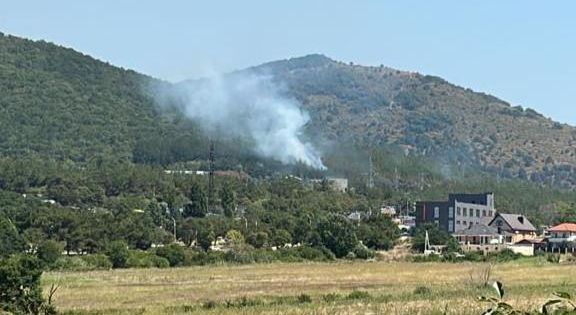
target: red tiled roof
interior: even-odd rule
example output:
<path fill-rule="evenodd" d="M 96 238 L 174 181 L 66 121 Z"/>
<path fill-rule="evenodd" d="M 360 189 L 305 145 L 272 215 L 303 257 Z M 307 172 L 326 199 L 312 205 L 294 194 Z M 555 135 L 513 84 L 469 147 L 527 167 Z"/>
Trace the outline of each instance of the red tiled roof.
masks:
<path fill-rule="evenodd" d="M 550 232 L 572 232 L 576 233 L 576 223 L 563 223 L 558 225 L 557 225 L 549 229 Z"/>

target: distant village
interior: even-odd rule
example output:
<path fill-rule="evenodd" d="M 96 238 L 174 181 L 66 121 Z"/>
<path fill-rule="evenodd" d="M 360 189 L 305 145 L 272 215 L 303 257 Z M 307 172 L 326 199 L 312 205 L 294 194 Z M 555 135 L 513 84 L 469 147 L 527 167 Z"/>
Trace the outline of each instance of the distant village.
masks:
<path fill-rule="evenodd" d="M 476 252 L 484 255 L 509 250 L 517 254 L 528 256 L 533 256 L 539 252 L 556 253 L 569 253 L 576 254 L 576 222 L 559 224 L 554 226 L 535 227 L 525 215 L 517 213 L 508 213 L 500 211 L 495 207 L 495 193 L 488 192 L 477 194 L 449 194 L 446 201 L 419 201 L 411 205 L 407 205 L 402 211 L 395 206 L 383 204 L 378 211 L 383 215 L 389 216 L 398 227 L 403 237 L 408 238 L 415 229 L 426 224 L 435 224 L 442 230 L 453 236 L 458 242 L 463 252 Z M 333 190 L 344 193 L 349 190 L 348 179 L 333 177 L 305 180 L 294 175 L 289 177 L 311 185 L 325 183 Z M 427 244 L 425 254 L 440 254 L 446 251 L 446 245 Z M 372 211 L 368 213 L 353 211 L 346 216 L 350 221 L 359 222 L 367 215 L 372 215 Z M 165 170 L 167 174 L 199 175 L 204 176 L 210 173 L 206 171 L 183 171 Z M 217 176 L 230 176 L 244 178 L 248 177 L 245 173 L 230 171 L 220 171 L 213 174 Z"/>
<path fill-rule="evenodd" d="M 576 235 L 576 223 L 564 223 L 554 226 L 546 226 L 539 229 L 534 226 L 527 217 L 521 214 L 500 212 L 495 207 L 495 195 L 491 192 L 481 194 L 450 194 L 447 201 L 424 201 L 416 203 L 415 216 L 415 222 L 416 226 L 430 223 L 435 224 L 458 240 L 461 249 L 465 252 L 478 252 L 484 254 L 502 251 L 508 249 L 515 253 L 527 256 L 533 256 L 538 252 L 565 253 L 575 253 Z M 432 253 L 444 251 L 442 247 L 430 244 Z"/>

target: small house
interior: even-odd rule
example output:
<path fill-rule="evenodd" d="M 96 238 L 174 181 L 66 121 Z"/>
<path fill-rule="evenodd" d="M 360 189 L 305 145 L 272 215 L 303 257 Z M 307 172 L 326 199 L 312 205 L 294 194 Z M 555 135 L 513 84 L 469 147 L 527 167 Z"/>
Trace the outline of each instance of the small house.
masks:
<path fill-rule="evenodd" d="M 483 224 L 474 224 L 465 229 L 460 230 L 454 233 L 454 236 L 458 241 L 462 250 L 469 252 L 473 251 L 476 252 L 481 252 L 485 254 L 499 251 L 505 248 L 503 237 L 499 234 L 497 229 Z"/>
<path fill-rule="evenodd" d="M 525 216 L 520 214 L 511 214 L 497 213 L 496 215 L 488 225 L 497 229 L 497 233 L 504 236 L 506 244 L 514 244 L 526 239 L 535 239 L 537 236 L 537 230 Z"/>
<path fill-rule="evenodd" d="M 558 225 L 554 226 L 548 230 L 549 235 L 548 240 L 548 249 L 554 252 L 562 252 L 566 253 L 570 252 L 572 253 L 576 252 L 576 223 L 563 223 Z"/>

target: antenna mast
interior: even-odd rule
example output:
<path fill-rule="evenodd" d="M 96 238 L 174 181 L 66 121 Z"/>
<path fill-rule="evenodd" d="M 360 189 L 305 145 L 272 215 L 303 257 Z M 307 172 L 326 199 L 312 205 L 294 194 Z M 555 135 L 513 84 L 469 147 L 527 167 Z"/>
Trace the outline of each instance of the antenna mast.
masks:
<path fill-rule="evenodd" d="M 374 188 L 374 169 L 372 157 L 372 152 L 370 149 L 369 161 L 369 165 L 368 184 L 368 188 L 370 189 Z"/>
<path fill-rule="evenodd" d="M 214 165 L 215 155 L 214 153 L 215 149 L 214 142 L 211 138 L 209 146 L 209 172 L 208 193 L 208 212 L 212 213 L 214 209 L 213 205 L 214 199 L 213 201 L 214 195 L 214 185 L 213 181 L 214 173 Z"/>

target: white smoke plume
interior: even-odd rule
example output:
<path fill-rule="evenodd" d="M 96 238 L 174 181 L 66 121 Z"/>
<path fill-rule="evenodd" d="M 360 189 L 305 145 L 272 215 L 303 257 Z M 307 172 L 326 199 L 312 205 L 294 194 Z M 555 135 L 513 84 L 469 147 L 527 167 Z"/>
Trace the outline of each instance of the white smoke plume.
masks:
<path fill-rule="evenodd" d="M 206 132 L 242 137 L 247 137 L 255 143 L 254 151 L 261 156 L 274 159 L 286 164 L 301 162 L 317 169 L 325 169 L 318 152 L 311 143 L 302 140 L 302 130 L 309 120 L 309 116 L 301 110 L 299 104 L 296 100 L 281 96 L 278 88 L 270 76 L 254 74 L 242 74 L 237 73 L 225 76 L 216 76 L 206 79 L 186 82 L 178 85 L 174 92 L 180 101 L 184 113 L 199 124 Z"/>

